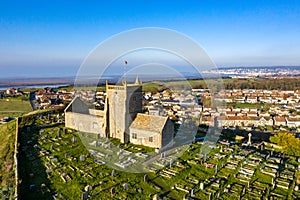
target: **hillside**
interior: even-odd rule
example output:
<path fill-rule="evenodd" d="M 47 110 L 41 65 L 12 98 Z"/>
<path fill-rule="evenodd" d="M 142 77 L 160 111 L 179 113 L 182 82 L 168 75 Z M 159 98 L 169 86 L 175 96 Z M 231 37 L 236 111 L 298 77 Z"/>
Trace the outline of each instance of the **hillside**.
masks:
<path fill-rule="evenodd" d="M 16 128 L 15 124 L 15 120 L 10 122 L 2 125 L 0 125 L 0 142 L 1 140 L 0 147 L 0 196 L 12 196 L 13 192 L 13 188 L 15 184 L 14 181 L 15 176 L 14 173 L 14 157 L 13 159 L 14 153 L 15 129 Z"/>

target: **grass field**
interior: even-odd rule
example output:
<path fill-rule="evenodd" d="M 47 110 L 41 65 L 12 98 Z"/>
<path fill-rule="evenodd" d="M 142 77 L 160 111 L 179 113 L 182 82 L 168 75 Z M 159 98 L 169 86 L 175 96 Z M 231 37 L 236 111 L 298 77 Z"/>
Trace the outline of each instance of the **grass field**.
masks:
<path fill-rule="evenodd" d="M 14 180 L 14 169 L 13 171 L 14 165 L 13 155 L 14 153 L 15 129 L 15 121 L 11 121 L 11 122 L 4 124 L 0 125 L 0 178 L 0 196 L 3 195 L 2 191 L 7 190 L 9 190 L 8 194 L 4 196 L 13 194 Z"/>
<path fill-rule="evenodd" d="M 235 108 L 258 108 L 260 109 L 264 107 L 265 106 L 267 105 L 263 104 L 260 104 L 256 103 L 258 104 L 244 103 L 227 103 L 227 106 L 231 106 Z"/>
<path fill-rule="evenodd" d="M 16 117 L 29 112 L 32 111 L 32 108 L 29 101 L 16 100 L 15 98 L 14 100 L 8 99 L 1 99 L 0 102 L 0 117 L 8 116 L 12 117 Z"/>

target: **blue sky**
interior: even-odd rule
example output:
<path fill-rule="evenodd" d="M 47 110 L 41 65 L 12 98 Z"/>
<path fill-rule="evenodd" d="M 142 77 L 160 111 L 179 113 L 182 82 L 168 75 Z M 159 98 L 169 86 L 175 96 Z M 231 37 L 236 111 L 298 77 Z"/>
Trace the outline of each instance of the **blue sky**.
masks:
<path fill-rule="evenodd" d="M 300 1 L 279 0 L 259 1 L 250 0 L 228 1 L 141 1 L 91 1 L 87 2 L 81 1 L 4 1 L 0 2 L 0 71 L 0 77 L 11 76 L 42 76 L 46 74 L 50 76 L 74 75 L 79 66 L 92 49 L 104 40 L 117 33 L 130 29 L 144 27 L 160 27 L 172 29 L 183 33 L 192 38 L 199 43 L 218 66 L 243 66 L 280 65 L 300 65 Z"/>

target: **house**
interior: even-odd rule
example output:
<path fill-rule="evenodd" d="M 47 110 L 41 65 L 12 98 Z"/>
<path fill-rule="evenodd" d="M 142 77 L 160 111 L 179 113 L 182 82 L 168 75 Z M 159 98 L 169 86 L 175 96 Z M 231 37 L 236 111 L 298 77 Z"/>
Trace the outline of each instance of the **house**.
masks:
<path fill-rule="evenodd" d="M 42 107 L 46 107 L 51 105 L 51 101 L 47 96 L 43 95 L 40 99 L 40 103 L 41 101 L 40 106 Z"/>
<path fill-rule="evenodd" d="M 250 103 L 254 104 L 257 103 L 257 98 L 255 97 L 247 97 L 246 103 Z"/>
<path fill-rule="evenodd" d="M 154 105 L 156 106 L 150 106 L 148 107 L 148 111 L 149 115 L 152 115 L 161 116 L 165 114 L 164 111 L 163 107 L 159 105 Z"/>
<path fill-rule="evenodd" d="M 150 147 L 160 149 L 165 146 L 166 146 L 172 141 L 173 137 L 174 128 L 173 126 L 173 122 L 167 117 L 148 115 L 140 113 L 138 113 L 135 119 L 129 128 L 130 136 L 130 142 L 134 144 L 141 145 L 149 146 Z"/>
<path fill-rule="evenodd" d="M 200 120 L 200 124 L 204 124 L 208 126 L 212 126 L 210 127 L 214 126 L 214 121 L 213 117 L 208 117 L 202 116 Z"/>
<path fill-rule="evenodd" d="M 252 117 L 257 117 L 258 115 L 256 111 L 251 111 L 247 113 L 247 116 Z"/>
<path fill-rule="evenodd" d="M 236 116 L 236 112 L 228 111 L 226 112 L 226 116 Z"/>
<path fill-rule="evenodd" d="M 9 95 L 16 95 L 14 94 L 18 93 L 18 89 L 13 88 L 9 88 L 6 90 L 6 94 Z"/>
<path fill-rule="evenodd" d="M 219 127 L 223 126 L 228 127 L 243 126 L 241 127 L 249 126 L 258 125 L 259 121 L 259 119 L 258 117 L 240 116 L 218 116 L 217 119 L 218 125 Z"/>
<path fill-rule="evenodd" d="M 245 103 L 245 97 L 239 97 L 241 98 L 236 98 L 235 101 L 237 103 Z"/>
<path fill-rule="evenodd" d="M 285 117 L 281 116 L 278 116 L 274 117 L 274 125 L 279 126 L 286 126 L 286 121 Z"/>
<path fill-rule="evenodd" d="M 286 118 L 286 120 L 287 126 L 291 128 L 292 127 L 300 127 L 300 119 L 298 118 L 294 118 L 288 117 L 290 118 Z"/>
<path fill-rule="evenodd" d="M 270 114 L 267 112 L 260 112 L 259 115 L 261 117 L 270 117 Z"/>
<path fill-rule="evenodd" d="M 261 117 L 259 121 L 258 125 L 263 126 L 273 126 L 273 122 L 274 123 L 272 118 L 270 117 Z"/>

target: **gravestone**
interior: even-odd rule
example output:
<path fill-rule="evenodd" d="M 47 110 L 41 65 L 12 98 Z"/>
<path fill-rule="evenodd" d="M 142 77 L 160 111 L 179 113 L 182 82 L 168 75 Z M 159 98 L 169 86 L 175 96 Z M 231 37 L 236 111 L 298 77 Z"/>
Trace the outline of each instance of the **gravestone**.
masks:
<path fill-rule="evenodd" d="M 126 183 L 123 184 L 123 189 L 126 190 L 128 189 L 128 184 Z"/>
<path fill-rule="evenodd" d="M 34 192 L 36 188 L 36 185 L 35 184 L 31 184 L 33 185 L 29 185 L 31 186 L 29 187 L 31 192 Z"/>
<path fill-rule="evenodd" d="M 112 170 L 111 176 L 116 176 L 116 174 L 115 170 Z"/>
<path fill-rule="evenodd" d="M 251 140 L 252 134 L 250 133 L 248 133 L 248 140 L 247 145 L 250 146 L 251 146 L 252 142 Z"/>
<path fill-rule="evenodd" d="M 188 198 L 188 194 L 184 194 L 183 196 L 183 200 L 188 200 L 189 196 Z"/>
<path fill-rule="evenodd" d="M 263 151 L 265 150 L 265 146 L 263 142 L 260 146 L 260 150 Z"/>
<path fill-rule="evenodd" d="M 216 164 L 215 170 L 215 174 L 219 173 L 218 172 L 218 165 Z"/>
<path fill-rule="evenodd" d="M 204 190 L 204 183 L 202 182 L 200 182 L 200 187 L 199 185 L 200 190 Z"/>
<path fill-rule="evenodd" d="M 115 188 L 111 188 L 110 192 L 112 197 L 113 196 L 116 194 Z"/>
<path fill-rule="evenodd" d="M 88 185 L 85 187 L 85 191 L 88 192 L 92 190 L 92 186 Z"/>
<path fill-rule="evenodd" d="M 81 155 L 80 157 L 80 161 L 84 161 L 85 159 L 85 155 Z"/>
<path fill-rule="evenodd" d="M 77 140 L 76 136 L 73 136 L 72 138 L 72 142 L 75 143 Z"/>
<path fill-rule="evenodd" d="M 144 182 L 148 182 L 149 181 L 149 177 L 148 174 L 145 174 L 144 177 Z"/>
<path fill-rule="evenodd" d="M 58 129 L 57 136 L 60 137 L 61 137 L 61 129 Z"/>
<path fill-rule="evenodd" d="M 154 200 L 159 200 L 160 199 L 158 194 L 154 194 L 153 199 Z"/>
<path fill-rule="evenodd" d="M 54 150 L 55 148 L 53 144 L 51 146 L 51 150 Z"/>
<path fill-rule="evenodd" d="M 172 158 L 170 161 L 170 169 L 172 166 L 174 161 L 173 160 Z"/>
<path fill-rule="evenodd" d="M 209 200 L 212 200 L 213 198 L 213 197 L 212 193 L 209 193 Z"/>
<path fill-rule="evenodd" d="M 190 193 L 191 197 L 194 197 L 195 196 L 194 191 L 194 189 L 191 189 Z"/>

